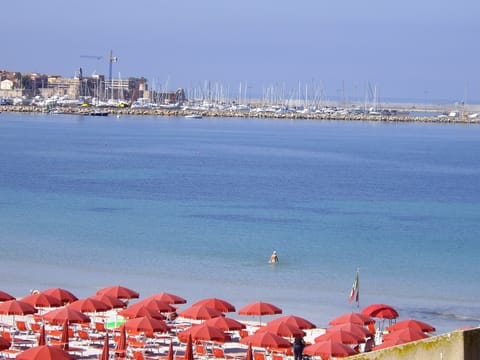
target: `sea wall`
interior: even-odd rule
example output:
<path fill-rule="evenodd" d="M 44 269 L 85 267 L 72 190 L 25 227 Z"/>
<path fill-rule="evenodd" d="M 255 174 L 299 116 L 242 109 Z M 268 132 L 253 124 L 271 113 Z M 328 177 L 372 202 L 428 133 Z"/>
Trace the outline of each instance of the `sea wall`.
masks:
<path fill-rule="evenodd" d="M 347 359 L 356 360 L 416 360 L 420 359 L 425 360 L 476 360 L 480 359 L 480 328 L 462 331 L 457 331 L 432 337 L 427 339 L 396 346 L 382 350 L 374 351 L 350 357 Z"/>
<path fill-rule="evenodd" d="M 245 118 L 261 118 L 303 120 L 348 120 L 387 122 L 410 122 L 439 123 L 480 124 L 480 118 L 454 117 L 396 115 L 347 114 L 321 113 L 286 113 L 234 111 L 205 110 L 199 111 L 183 110 L 127 108 L 101 108 L 100 111 L 113 115 L 164 116 L 173 116 L 182 117 L 194 113 L 206 117 L 216 118 L 220 117 Z M 37 113 L 44 113 L 49 112 L 43 107 L 21 105 L 17 106 L 10 105 L 8 106 L 0 106 L 0 112 Z M 50 112 L 74 115 L 89 115 L 94 111 L 92 108 L 74 107 L 64 107 Z"/>

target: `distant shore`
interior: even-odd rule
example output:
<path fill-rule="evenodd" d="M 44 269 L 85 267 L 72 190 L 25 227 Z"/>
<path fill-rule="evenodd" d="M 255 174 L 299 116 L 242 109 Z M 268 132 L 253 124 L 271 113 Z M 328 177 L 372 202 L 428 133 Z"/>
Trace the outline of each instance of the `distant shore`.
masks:
<path fill-rule="evenodd" d="M 480 123 L 480 117 L 456 116 L 452 116 L 442 115 L 442 112 L 437 109 L 431 109 L 434 111 L 427 111 L 428 115 L 418 115 L 406 114 L 402 112 L 398 114 L 377 114 L 351 113 L 347 114 L 331 113 L 301 113 L 297 112 L 281 113 L 270 112 L 236 111 L 204 110 L 174 109 L 164 109 L 158 108 L 152 109 L 123 107 L 125 108 L 107 107 L 103 108 L 85 107 L 66 107 L 49 110 L 43 107 L 24 105 L 7 105 L 5 106 L 0 106 L 0 112 L 33 113 L 43 113 L 77 115 L 86 116 L 103 114 L 117 116 L 125 115 L 144 116 L 169 116 L 182 117 L 194 114 L 203 117 L 217 118 L 221 117 L 242 118 L 248 118 L 308 120 L 331 120 L 364 121 L 393 122 L 448 123 L 476 124 Z M 431 113 L 438 113 L 438 115 L 431 115 Z M 413 108 L 412 112 L 417 111 Z"/>

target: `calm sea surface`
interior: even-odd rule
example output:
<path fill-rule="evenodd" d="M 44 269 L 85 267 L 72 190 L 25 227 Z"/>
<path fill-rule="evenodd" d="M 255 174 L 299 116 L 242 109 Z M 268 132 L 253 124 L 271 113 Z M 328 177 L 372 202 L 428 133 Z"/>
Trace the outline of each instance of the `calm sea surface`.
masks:
<path fill-rule="evenodd" d="M 143 297 L 165 290 L 187 298 L 190 304 L 204 297 L 221 297 L 240 307 L 259 300 L 277 304 L 287 313 L 305 317 L 324 328 L 336 316 L 357 309 L 347 300 L 357 267 L 360 271 L 360 309 L 372 303 L 387 303 L 398 309 L 401 319 L 414 318 L 429 322 L 442 332 L 480 323 L 480 125 L 374 123 L 341 121 L 314 121 L 141 117 L 102 118 L 61 115 L 30 115 L 1 113 L 0 118 L 0 289 L 22 297 L 30 290 L 61 286 L 83 298 L 106 286 L 119 284 L 137 289 Z M 266 263 L 273 249 L 279 253 L 280 263 L 272 266 Z"/>

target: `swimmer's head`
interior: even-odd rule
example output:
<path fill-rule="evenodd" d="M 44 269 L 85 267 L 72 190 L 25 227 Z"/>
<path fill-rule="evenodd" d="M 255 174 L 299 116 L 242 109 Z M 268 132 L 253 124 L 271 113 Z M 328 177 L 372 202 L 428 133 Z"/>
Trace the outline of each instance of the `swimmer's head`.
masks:
<path fill-rule="evenodd" d="M 276 251 L 273 251 L 273 254 L 276 254 Z"/>

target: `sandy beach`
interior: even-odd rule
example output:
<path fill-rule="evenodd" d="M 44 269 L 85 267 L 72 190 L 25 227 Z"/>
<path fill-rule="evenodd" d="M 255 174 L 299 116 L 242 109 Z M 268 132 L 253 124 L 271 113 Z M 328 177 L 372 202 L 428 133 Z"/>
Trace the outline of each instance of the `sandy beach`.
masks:
<path fill-rule="evenodd" d="M 338 317 L 327 329 L 317 327 L 305 318 L 283 314 L 267 315 L 272 304 L 258 302 L 266 309 L 251 310 L 250 316 L 244 316 L 240 323 L 244 329 L 219 327 L 207 324 L 219 316 L 230 318 L 237 317 L 245 312 L 247 307 L 239 310 L 223 299 L 207 298 L 200 304 L 194 304 L 178 295 L 169 293 L 160 293 L 144 298 L 132 299 L 120 298 L 128 296 L 118 292 L 113 293 L 112 289 L 135 292 L 134 290 L 120 286 L 112 286 L 98 291 L 97 295 L 107 295 L 95 305 L 84 305 L 83 315 L 87 320 L 79 320 L 73 309 L 77 309 L 94 295 L 79 300 L 74 294 L 63 288 L 52 288 L 40 291 L 34 289 L 31 295 L 14 300 L 6 300 L 8 293 L 1 293 L 4 301 L 0 303 L 2 334 L 13 345 L 0 351 L 7 358 L 14 358 L 23 352 L 38 345 L 40 336 L 46 336 L 45 345 L 61 348 L 68 344 L 68 353 L 79 359 L 96 359 L 104 352 L 105 338 L 108 333 L 110 357 L 125 354 L 128 359 L 139 359 L 143 356 L 152 359 L 164 359 L 168 356 L 170 344 L 173 345 L 174 358 L 183 358 L 187 346 L 184 332 L 203 326 L 211 330 L 208 334 L 203 332 L 193 335 L 195 358 L 223 358 L 218 352 L 225 353 L 224 357 L 239 359 L 245 359 L 248 342 L 253 341 L 254 351 L 265 355 L 270 359 L 274 359 L 278 356 L 284 359 L 292 358 L 291 346 L 260 345 L 255 343 L 254 336 L 258 336 L 263 329 L 292 343 L 294 337 L 302 336 L 308 346 L 320 342 L 322 338 L 337 331 L 339 326 L 350 324 L 363 328 L 365 335 L 359 337 L 353 344 L 345 339 L 347 345 L 364 351 L 366 346 L 371 347 L 374 343 L 380 345 L 386 332 L 385 323 L 377 318 L 377 326 L 373 317 L 363 315 L 359 324 L 348 313 Z M 29 315 L 9 315 L 5 309 L 7 304 L 16 302 L 24 304 L 38 303 L 44 305 L 47 300 L 53 305 L 57 301 L 70 301 L 65 305 L 53 307 L 36 306 L 37 312 Z M 169 331 L 141 328 L 132 328 L 133 321 L 142 319 L 164 323 Z M 147 308 L 152 312 L 152 316 L 166 320 L 154 320 L 149 316 L 134 315 L 126 318 L 122 315 L 126 310 Z M 92 307 L 106 306 L 107 299 L 112 302 L 112 298 L 124 303 L 123 307 L 94 312 Z M 173 321 L 171 313 L 153 310 L 157 305 L 169 303 L 176 309 Z M 126 349 L 122 347 L 120 341 L 122 326 L 126 326 Z M 220 341 L 212 332 L 213 330 L 226 334 L 229 339 Z M 214 308 L 222 309 L 223 303 L 229 304 L 230 308 L 224 314 Z M 68 337 L 62 334 L 66 325 L 70 328 Z M 273 326 L 273 323 L 288 324 L 287 328 Z M 432 329 L 426 330 L 423 337 L 428 338 Z M 264 312 L 263 319 L 256 311 Z M 202 312 L 189 310 L 201 308 Z M 203 314 L 203 307 L 209 314 Z M 219 313 L 213 315 L 213 309 Z M 375 316 L 384 316 L 377 312 Z M 364 345 L 368 340 L 371 345 Z M 71 313 L 63 312 L 70 309 Z"/>

